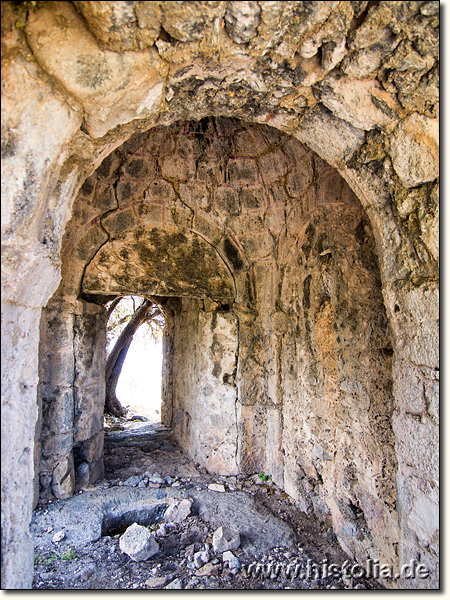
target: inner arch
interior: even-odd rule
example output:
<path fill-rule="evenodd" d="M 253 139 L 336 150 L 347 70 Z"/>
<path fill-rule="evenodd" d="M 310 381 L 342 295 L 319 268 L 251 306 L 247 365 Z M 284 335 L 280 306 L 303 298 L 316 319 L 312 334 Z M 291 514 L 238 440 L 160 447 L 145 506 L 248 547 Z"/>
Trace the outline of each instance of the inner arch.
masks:
<path fill-rule="evenodd" d="M 157 227 L 142 225 L 127 231 L 117 231 L 122 215 L 114 212 L 116 226 L 115 234 L 97 253 L 88 265 L 83 278 L 82 293 L 96 295 L 124 295 L 132 293 L 142 296 L 149 295 L 181 297 L 185 296 L 203 298 L 207 297 L 223 300 L 232 300 L 235 296 L 235 286 L 230 271 L 216 250 L 196 233 L 186 229 Z"/>

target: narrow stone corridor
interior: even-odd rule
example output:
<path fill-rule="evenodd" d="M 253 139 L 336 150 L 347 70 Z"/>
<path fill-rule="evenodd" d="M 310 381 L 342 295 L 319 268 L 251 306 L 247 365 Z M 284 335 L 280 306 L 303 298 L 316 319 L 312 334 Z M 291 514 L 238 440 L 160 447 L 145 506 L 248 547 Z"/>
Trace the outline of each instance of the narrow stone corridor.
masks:
<path fill-rule="evenodd" d="M 32 528 L 35 541 L 35 573 L 33 589 L 347 589 L 381 589 L 381 585 L 373 579 L 362 577 L 360 570 L 345 573 L 345 564 L 350 565 L 349 557 L 341 550 L 332 531 L 321 528 L 316 519 L 301 512 L 292 500 L 263 474 L 231 476 L 215 476 L 188 460 L 178 448 L 170 430 L 159 424 L 117 418 L 105 436 L 105 480 L 80 491 L 68 500 L 55 500 L 40 504 L 34 513 Z M 120 538 L 133 521 L 143 525 L 155 535 L 159 549 L 155 555 L 145 561 L 134 561 L 120 549 Z M 229 563 L 230 552 L 222 552 L 214 540 L 214 533 L 221 526 L 239 532 L 240 546 L 233 550 L 234 563 Z M 190 514 L 178 523 L 163 516 L 168 506 L 183 499 L 192 502 Z M 324 570 L 334 564 L 344 568 L 344 572 L 336 573 Z M 208 560 L 202 564 L 194 557 L 200 554 Z"/>

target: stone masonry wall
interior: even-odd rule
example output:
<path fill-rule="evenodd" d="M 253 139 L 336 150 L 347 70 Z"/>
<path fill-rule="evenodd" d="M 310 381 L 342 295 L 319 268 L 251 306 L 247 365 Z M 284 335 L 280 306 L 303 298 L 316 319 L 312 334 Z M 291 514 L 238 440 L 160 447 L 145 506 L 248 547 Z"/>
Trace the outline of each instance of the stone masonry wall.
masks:
<path fill-rule="evenodd" d="M 41 416 L 37 432 L 39 440 L 39 454 L 36 458 L 36 478 L 40 497 L 68 498 L 73 495 L 76 485 L 87 485 L 103 477 L 103 412 L 105 392 L 105 355 L 106 337 L 105 312 L 103 308 L 82 301 L 74 302 L 59 302 L 55 300 L 44 310 L 41 325 L 40 360 L 40 379 L 38 398 Z"/>
<path fill-rule="evenodd" d="M 174 355 L 164 359 L 173 361 L 172 418 L 166 425 L 172 427 L 180 445 L 190 457 L 213 473 L 227 475 L 235 475 L 239 473 L 239 465 L 237 460 L 238 426 L 236 416 L 237 406 L 237 392 L 235 379 L 237 367 L 238 349 L 238 324 L 236 315 L 211 301 L 201 301 L 183 298 L 181 311 L 174 318 Z"/>
<path fill-rule="evenodd" d="M 398 539 L 395 484 L 397 466 L 392 428 L 392 346 L 384 307 L 374 238 L 369 221 L 356 196 L 337 172 L 303 145 L 269 127 L 221 118 L 157 128 L 136 136 L 110 156 L 84 184 L 75 203 L 63 244 L 62 282 L 55 297 L 82 297 L 99 302 L 120 294 L 158 295 L 173 304 L 166 341 L 163 405 L 164 422 L 172 427 L 186 453 L 215 473 L 267 471 L 303 508 L 330 522 L 347 553 L 363 561 L 371 557 L 395 564 Z M 90 420 L 102 407 L 100 393 L 96 407 L 85 406 L 86 416 L 78 415 L 78 431 L 90 439 Z"/>
<path fill-rule="evenodd" d="M 63 235 L 80 187 L 105 158 L 137 132 L 172 123 L 224 116 L 271 126 L 302 142 L 341 174 L 361 202 L 373 229 L 393 350 L 394 436 L 398 466 L 396 484 L 400 519 L 399 564 L 415 559 L 428 563 L 434 575 L 426 580 L 399 581 L 400 587 L 438 587 L 438 378 L 439 186 L 439 2 L 434 1 L 382 2 L 131 2 L 40 2 L 38 8 L 25 11 L 14 2 L 2 2 L 2 335 L 2 423 L 2 517 L 2 587 L 28 588 L 32 580 L 32 548 L 28 530 L 32 510 L 35 430 L 38 419 L 37 393 L 40 313 L 59 286 Z M 239 319 L 241 333 L 257 346 L 265 336 L 245 326 L 254 317 L 248 305 Z M 83 240 L 78 265 L 87 264 L 83 249 L 108 240 L 106 229 L 87 227 L 94 240 Z M 265 417 L 262 413 L 252 421 L 253 407 L 244 403 L 239 410 L 248 433 L 258 430 Z M 280 437 L 280 421 L 268 420 L 273 435 Z M 251 444 L 239 448 L 252 462 Z M 245 284 L 250 295 L 255 292 L 252 277 Z M 277 461 L 277 451 L 271 450 L 271 461 Z M 76 281 L 81 276 L 72 262 Z M 264 446 L 258 434 L 253 440 Z"/>

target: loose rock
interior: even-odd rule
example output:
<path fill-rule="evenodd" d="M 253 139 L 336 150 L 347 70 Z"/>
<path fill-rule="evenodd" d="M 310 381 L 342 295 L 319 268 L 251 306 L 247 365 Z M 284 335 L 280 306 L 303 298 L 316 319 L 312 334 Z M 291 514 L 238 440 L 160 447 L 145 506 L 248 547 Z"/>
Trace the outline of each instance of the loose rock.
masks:
<path fill-rule="evenodd" d="M 155 555 L 159 550 L 159 546 L 154 537 L 148 530 L 146 527 L 141 526 L 134 522 L 126 531 L 120 539 L 119 545 L 122 552 L 128 555 L 133 560 L 137 562 L 143 561 Z"/>
<path fill-rule="evenodd" d="M 61 530 L 61 531 L 56 532 L 51 540 L 55 543 L 62 541 L 65 537 L 65 532 Z"/>
<path fill-rule="evenodd" d="M 240 537 L 239 533 L 235 533 L 223 527 L 219 527 L 213 534 L 213 547 L 215 552 L 224 552 L 228 550 L 236 550 L 240 545 Z"/>
<path fill-rule="evenodd" d="M 213 483 L 208 485 L 208 489 L 213 491 L 220 492 L 225 492 L 225 488 L 224 485 L 215 483 Z"/>
<path fill-rule="evenodd" d="M 184 499 L 180 501 L 174 501 L 167 509 L 164 514 L 164 518 L 167 523 L 180 523 L 186 519 L 189 515 L 191 511 L 192 500 Z"/>
<path fill-rule="evenodd" d="M 152 577 L 148 578 L 145 582 L 145 585 L 149 588 L 156 588 L 164 586 L 167 582 L 167 577 L 165 576 L 161 576 L 163 577 Z"/>
<path fill-rule="evenodd" d="M 181 578 L 176 578 L 178 579 L 173 580 L 170 584 L 166 585 L 164 589 L 183 589 L 183 582 Z"/>

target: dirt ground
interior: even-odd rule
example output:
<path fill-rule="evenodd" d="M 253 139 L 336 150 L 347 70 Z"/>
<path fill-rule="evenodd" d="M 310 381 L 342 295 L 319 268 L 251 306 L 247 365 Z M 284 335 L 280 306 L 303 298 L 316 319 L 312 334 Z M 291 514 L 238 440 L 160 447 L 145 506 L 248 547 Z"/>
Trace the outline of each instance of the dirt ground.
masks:
<path fill-rule="evenodd" d="M 264 481 L 259 474 L 225 477 L 210 475 L 183 455 L 169 431 L 161 425 L 135 420 L 110 420 L 105 437 L 105 479 L 97 485 L 81 491 L 72 499 L 51 501 L 39 505 L 34 513 L 32 529 L 35 539 L 35 570 L 33 589 L 47 590 L 160 589 L 384 589 L 375 580 L 364 577 L 353 577 L 340 569 L 326 572 L 323 565 L 345 565 L 349 558 L 342 550 L 331 530 L 324 530 L 313 516 L 307 516 L 296 507 L 294 501 L 268 479 Z M 64 519 L 71 506 L 86 506 L 86 522 L 93 519 L 94 506 L 105 506 L 106 498 L 117 498 L 117 506 L 124 493 L 141 497 L 161 498 L 160 502 L 170 502 L 173 496 L 193 499 L 191 514 L 180 523 L 165 523 L 162 514 L 145 524 L 155 535 L 160 550 L 148 560 L 136 562 L 120 550 L 119 539 L 130 524 L 130 514 L 106 528 L 104 518 L 101 531 L 93 540 L 82 542 L 83 522 L 70 526 Z M 231 525 L 241 533 L 241 546 L 232 552 L 238 563 L 225 562 L 222 552 L 213 552 L 212 537 L 218 525 Z M 194 561 L 196 553 L 207 550 L 207 563 L 200 565 Z M 52 539 L 61 530 L 65 537 L 58 542 Z M 220 492 L 207 487 L 211 484 L 218 484 Z"/>

